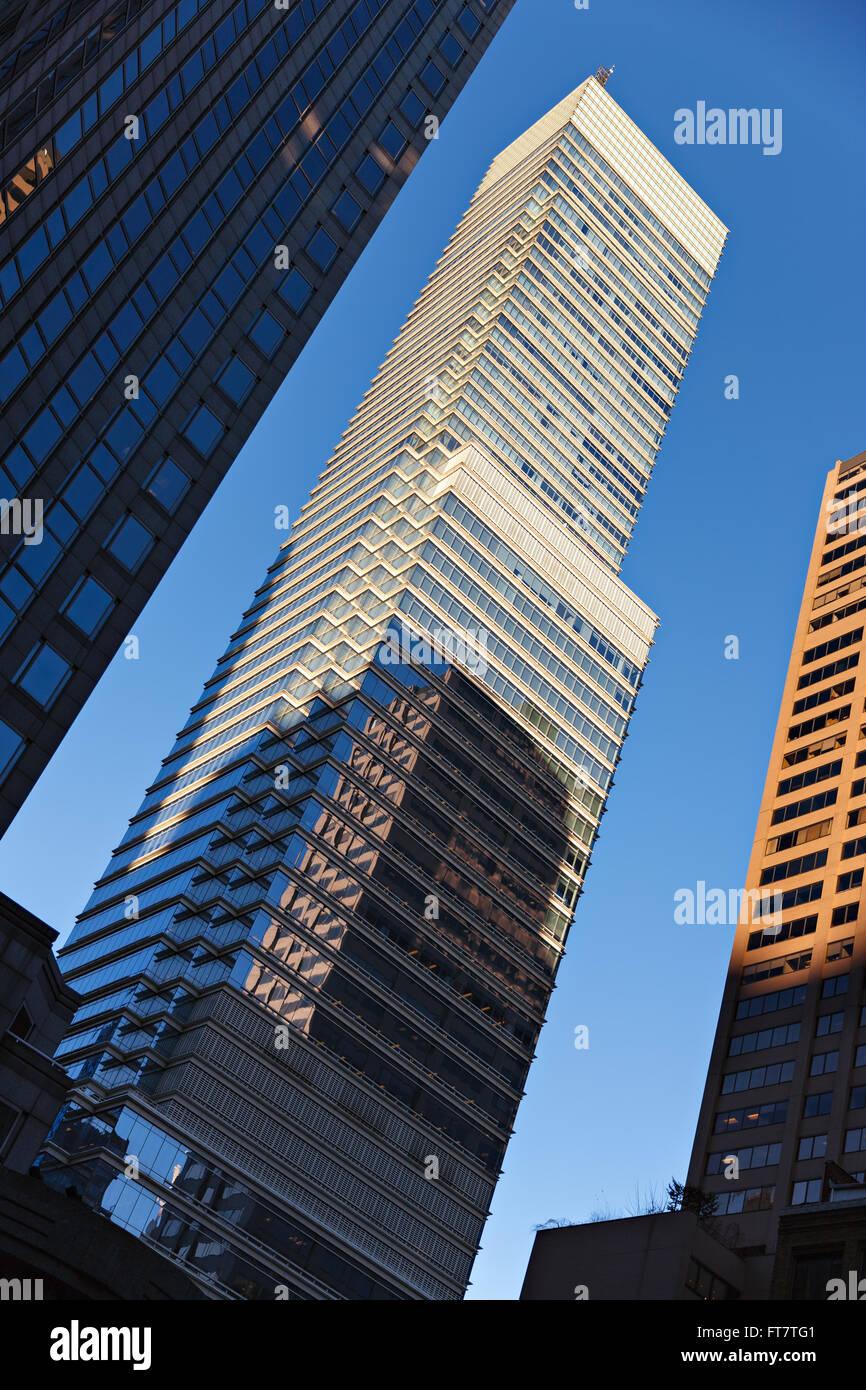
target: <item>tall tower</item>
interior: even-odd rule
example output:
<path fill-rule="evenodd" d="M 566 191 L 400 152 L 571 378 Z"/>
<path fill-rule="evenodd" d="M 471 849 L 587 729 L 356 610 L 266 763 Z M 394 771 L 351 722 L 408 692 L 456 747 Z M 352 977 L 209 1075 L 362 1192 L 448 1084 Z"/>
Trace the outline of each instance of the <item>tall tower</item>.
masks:
<path fill-rule="evenodd" d="M 0 21 L 0 395 L 6 429 L 0 451 L 0 832 L 5 830 L 126 634 L 507 14 L 514 0 L 53 0 L 28 7 L 10 0 Z"/>
<path fill-rule="evenodd" d="M 52 1134 L 43 1170 L 158 1246 L 225 1297 L 459 1298 L 465 1288 L 655 629 L 655 616 L 617 577 L 724 240 L 725 228 L 592 77 L 588 79 L 496 158 L 94 892 L 63 953 L 68 980 L 86 999 L 61 1050 L 80 1085 Z"/>
<path fill-rule="evenodd" d="M 738 1226 L 737 1247 L 751 1256 L 746 1296 L 768 1297 L 781 1214 L 808 1211 L 853 1195 L 850 1186 L 866 1179 L 866 1008 L 863 1001 L 866 926 L 860 921 L 866 835 L 858 828 L 866 824 L 865 668 L 861 666 L 866 596 L 866 452 L 835 466 L 827 476 L 746 882 L 749 907 L 737 928 L 692 1158 L 689 1183 L 718 1195 L 717 1213 Z M 820 1263 L 813 1230 L 812 1246 L 790 1288 L 797 1296 L 826 1298 L 827 1259 Z"/>

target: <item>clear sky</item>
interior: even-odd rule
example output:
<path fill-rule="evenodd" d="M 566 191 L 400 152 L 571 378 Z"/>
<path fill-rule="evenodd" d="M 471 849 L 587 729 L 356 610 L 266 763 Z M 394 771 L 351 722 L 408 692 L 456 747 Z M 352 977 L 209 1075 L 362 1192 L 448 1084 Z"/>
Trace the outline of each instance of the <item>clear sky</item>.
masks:
<path fill-rule="evenodd" d="M 636 1194 L 685 1174 L 730 948 L 730 927 L 675 925 L 673 894 L 700 881 L 728 890 L 742 885 L 824 480 L 834 461 L 864 450 L 864 135 L 866 13 L 860 0 L 588 0 L 519 0 L 506 23 L 136 625 L 141 660 L 116 657 L 0 847 L 2 888 L 66 935 L 284 537 L 272 528 L 275 504 L 296 514 L 494 155 L 601 64 L 617 65 L 608 90 L 732 230 L 622 577 L 661 617 L 661 625 L 476 1266 L 469 1297 L 512 1298 L 518 1296 L 536 1225 L 553 1216 L 581 1221 L 598 1208 L 625 1215 Z M 783 109 L 782 153 L 766 157 L 758 146 L 675 145 L 674 111 L 706 106 Z M 590 1027 L 589 1050 L 573 1048 L 578 1024 Z M 727 375 L 739 376 L 740 399 L 723 398 Z M 726 636 L 739 637 L 739 660 L 724 659 Z"/>

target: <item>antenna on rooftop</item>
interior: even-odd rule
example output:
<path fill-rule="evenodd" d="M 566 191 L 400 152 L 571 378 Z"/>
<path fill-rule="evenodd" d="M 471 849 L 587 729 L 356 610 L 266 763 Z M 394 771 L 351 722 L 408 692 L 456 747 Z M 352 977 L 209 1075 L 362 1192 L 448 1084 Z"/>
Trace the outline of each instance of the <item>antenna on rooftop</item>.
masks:
<path fill-rule="evenodd" d="M 596 79 L 602 87 L 605 87 L 610 77 L 614 71 L 615 65 L 611 65 L 610 67 L 600 66 L 595 75 Z"/>

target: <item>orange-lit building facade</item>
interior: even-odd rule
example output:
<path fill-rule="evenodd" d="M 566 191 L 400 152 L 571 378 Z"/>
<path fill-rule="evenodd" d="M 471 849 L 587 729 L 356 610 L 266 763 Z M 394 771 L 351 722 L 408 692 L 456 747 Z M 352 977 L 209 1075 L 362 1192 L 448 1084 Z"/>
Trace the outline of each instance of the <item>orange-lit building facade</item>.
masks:
<path fill-rule="evenodd" d="M 718 1196 L 718 1218 L 747 1262 L 744 1297 L 768 1297 L 781 1215 L 801 1216 L 865 1196 L 857 1190 L 866 1175 L 866 1004 L 864 1000 L 866 921 L 861 911 L 866 851 L 866 661 L 862 660 L 866 627 L 866 452 L 832 468 L 826 481 L 746 882 L 756 910 L 743 910 L 736 934 L 691 1164 L 688 1182 Z M 815 1241 L 792 1259 L 794 1297 L 822 1297 L 842 1253 Z"/>

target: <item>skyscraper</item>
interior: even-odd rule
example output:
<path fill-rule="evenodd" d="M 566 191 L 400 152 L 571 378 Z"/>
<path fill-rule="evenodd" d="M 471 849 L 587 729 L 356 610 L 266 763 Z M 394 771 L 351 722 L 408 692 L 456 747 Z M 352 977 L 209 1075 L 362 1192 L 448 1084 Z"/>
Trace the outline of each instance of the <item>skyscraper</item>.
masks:
<path fill-rule="evenodd" d="M 0 446 L 0 832 L 7 827 L 415 163 L 512 5 L 513 0 L 57 0 L 27 7 L 12 2 L 0 23 L 0 398 L 7 428 Z"/>
<path fill-rule="evenodd" d="M 797 1297 L 827 1298 L 826 1281 L 850 1268 L 838 1220 L 845 1202 L 866 1197 L 855 1185 L 866 1181 L 866 1007 L 863 994 L 866 931 L 860 921 L 866 835 L 858 828 L 866 824 L 866 757 L 864 707 L 866 673 L 861 666 L 866 606 L 866 453 L 837 464 L 827 477 L 746 881 L 748 904 L 736 933 L 692 1158 L 689 1182 L 718 1195 L 718 1214 L 737 1223 L 739 1248 L 749 1252 L 746 1295 L 768 1297 L 781 1217 L 811 1214 L 804 1251 L 786 1253 L 786 1291 Z M 832 1232 L 823 1229 L 828 1210 L 834 1219 Z M 861 1242 L 866 1239 L 866 1221 L 861 1217 Z"/>
<path fill-rule="evenodd" d="M 592 77 L 496 158 L 74 929 L 62 956 L 69 980 L 85 1001 L 61 1050 L 79 1086 L 51 1136 L 43 1170 L 163 1250 L 225 1297 L 459 1298 L 465 1288 L 655 629 L 655 618 L 618 575 L 724 240 L 725 228 Z"/>

